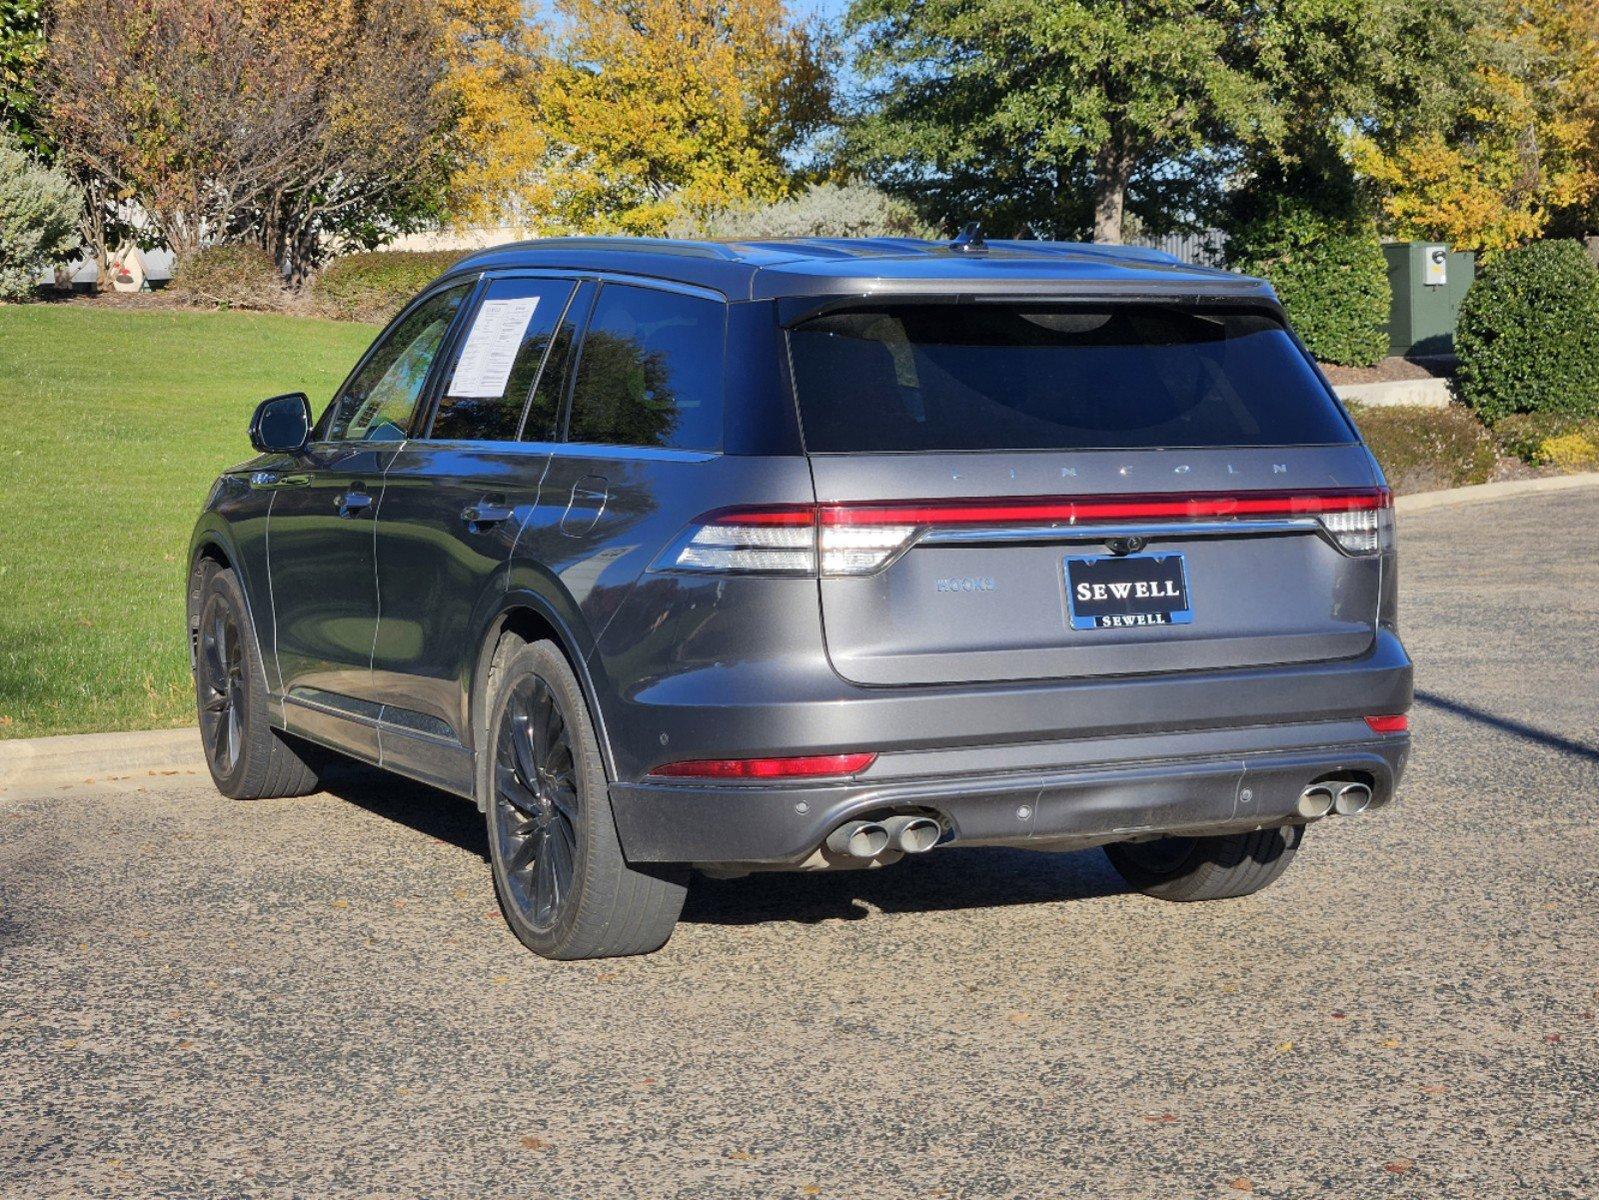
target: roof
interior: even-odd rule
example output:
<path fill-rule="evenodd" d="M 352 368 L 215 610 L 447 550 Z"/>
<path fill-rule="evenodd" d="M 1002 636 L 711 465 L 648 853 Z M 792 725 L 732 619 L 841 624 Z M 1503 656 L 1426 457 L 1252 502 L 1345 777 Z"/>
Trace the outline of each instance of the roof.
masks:
<path fill-rule="evenodd" d="M 1050 293 L 1217 294 L 1274 300 L 1270 287 L 1260 280 L 1217 269 L 1185 264 L 1169 254 L 1143 247 L 1039 241 L 993 240 L 980 250 L 960 250 L 947 243 L 904 238 L 810 238 L 717 242 L 657 238 L 572 237 L 531 240 L 477 252 L 458 263 L 452 271 L 537 267 L 576 270 L 604 270 L 710 288 L 736 300 L 828 295 L 919 295 L 937 293 L 1004 295 Z"/>

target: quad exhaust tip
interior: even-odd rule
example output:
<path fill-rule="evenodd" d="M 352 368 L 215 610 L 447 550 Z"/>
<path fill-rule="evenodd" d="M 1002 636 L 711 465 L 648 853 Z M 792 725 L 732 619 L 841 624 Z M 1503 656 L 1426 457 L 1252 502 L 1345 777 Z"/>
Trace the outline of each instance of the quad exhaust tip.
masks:
<path fill-rule="evenodd" d="M 1335 797 L 1332 788 L 1325 784 L 1315 784 L 1306 788 L 1302 793 L 1297 806 L 1299 815 L 1308 819 L 1317 819 L 1325 816 L 1335 806 Z"/>
<path fill-rule="evenodd" d="M 883 824 L 874 821 L 856 820 L 847 822 L 835 829 L 826 840 L 827 848 L 836 854 L 863 859 L 875 858 L 889 847 L 890 834 Z"/>
<path fill-rule="evenodd" d="M 912 815 L 901 815 L 890 818 L 883 823 L 889 835 L 890 845 L 897 850 L 911 854 L 922 853 L 932 849 L 941 838 L 943 831 L 939 822 L 929 817 Z"/>
<path fill-rule="evenodd" d="M 1340 789 L 1334 802 L 1335 809 L 1341 815 L 1356 815 L 1366 810 L 1372 800 L 1372 788 L 1362 783 L 1351 783 Z"/>

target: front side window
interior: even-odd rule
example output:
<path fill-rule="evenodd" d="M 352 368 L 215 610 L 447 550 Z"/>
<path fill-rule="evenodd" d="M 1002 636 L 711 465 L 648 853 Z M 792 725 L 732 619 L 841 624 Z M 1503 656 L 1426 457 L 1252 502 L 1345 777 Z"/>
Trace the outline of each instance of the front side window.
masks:
<path fill-rule="evenodd" d="M 1148 304 L 1097 306 L 909 303 L 836 312 L 804 322 L 790 331 L 790 347 L 806 448 L 813 452 L 931 452 L 985 450 L 1058 450 L 1346 444 L 1355 436 L 1286 330 L 1267 314 Z"/>
<path fill-rule="evenodd" d="M 435 294 L 402 318 L 383 335 L 375 349 L 335 401 L 324 422 L 323 440 L 399 440 L 405 438 L 432 366 L 458 309 L 473 289 L 469 281 Z"/>
<path fill-rule="evenodd" d="M 607 284 L 602 287 L 580 349 L 568 431 L 568 441 L 621 445 L 713 450 L 721 448 L 724 341 L 726 306 L 719 301 L 631 285 Z"/>
<path fill-rule="evenodd" d="M 433 422 L 431 436 L 436 439 L 483 440 L 515 440 L 521 429 L 524 413 L 574 285 L 571 281 L 545 278 L 511 278 L 491 281 L 459 338 Z"/>

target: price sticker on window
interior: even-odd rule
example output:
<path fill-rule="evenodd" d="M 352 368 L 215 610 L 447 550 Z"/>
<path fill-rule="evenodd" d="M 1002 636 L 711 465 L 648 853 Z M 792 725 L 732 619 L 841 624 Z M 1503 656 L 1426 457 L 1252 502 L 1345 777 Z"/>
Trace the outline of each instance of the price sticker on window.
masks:
<path fill-rule="evenodd" d="M 462 398 L 499 398 L 503 395 L 527 329 L 538 302 L 537 296 L 521 298 L 485 300 L 478 309 L 454 371 L 448 390 L 448 396 Z"/>

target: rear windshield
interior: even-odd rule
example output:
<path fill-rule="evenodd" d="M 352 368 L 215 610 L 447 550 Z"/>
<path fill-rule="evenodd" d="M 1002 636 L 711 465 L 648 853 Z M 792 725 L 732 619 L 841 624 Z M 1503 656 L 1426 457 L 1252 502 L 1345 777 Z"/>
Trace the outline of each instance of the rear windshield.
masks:
<path fill-rule="evenodd" d="M 837 312 L 796 325 L 789 337 L 806 449 L 815 452 L 866 452 L 1132 448 L 1348 444 L 1355 436 L 1282 326 L 1265 314 L 1233 311 L 1208 312 L 1149 305 L 1078 307 L 996 304 L 907 304 Z"/>

